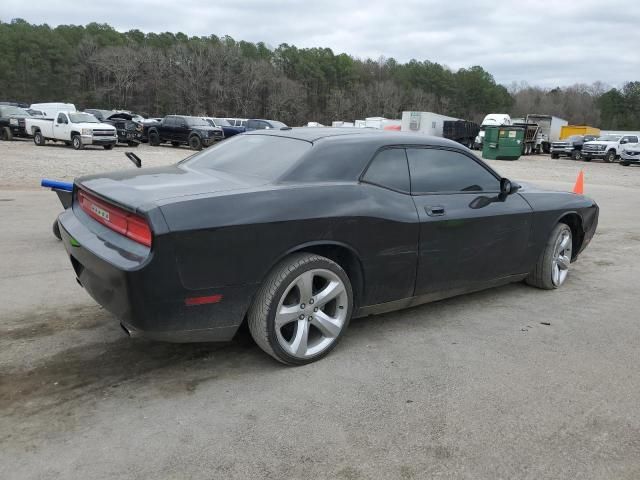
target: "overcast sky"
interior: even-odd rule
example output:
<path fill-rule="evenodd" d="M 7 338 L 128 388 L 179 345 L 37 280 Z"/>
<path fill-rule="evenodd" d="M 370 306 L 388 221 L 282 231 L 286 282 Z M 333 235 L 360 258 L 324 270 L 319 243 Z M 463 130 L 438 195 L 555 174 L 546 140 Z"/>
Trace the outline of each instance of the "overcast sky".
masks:
<path fill-rule="evenodd" d="M 330 47 L 336 53 L 346 53 L 363 58 L 393 57 L 404 62 L 413 58 L 441 63 L 453 69 L 479 64 L 493 74 L 497 82 L 508 85 L 515 81 L 548 87 L 600 81 L 616 87 L 629 80 L 640 80 L 640 8 L 633 0 L 514 0 L 510 1 L 484 0 L 369 0 L 365 1 L 339 0 L 306 1 L 302 0 L 236 0 L 215 2 L 204 0 L 112 0 L 99 2 L 70 0 L 15 2 L 1 0 L 0 19 L 7 22 L 14 18 L 22 18 L 32 23 L 63 24 L 86 24 L 92 22 L 105 22 L 122 31 L 135 28 L 145 32 L 180 31 L 189 35 L 229 35 L 238 40 L 263 41 L 273 48 L 284 42 L 301 47 Z"/>

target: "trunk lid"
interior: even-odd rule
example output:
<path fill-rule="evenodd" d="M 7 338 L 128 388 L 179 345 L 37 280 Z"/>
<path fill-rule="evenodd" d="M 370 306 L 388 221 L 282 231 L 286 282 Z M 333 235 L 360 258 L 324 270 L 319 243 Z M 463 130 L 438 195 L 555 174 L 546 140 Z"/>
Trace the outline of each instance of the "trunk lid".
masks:
<path fill-rule="evenodd" d="M 158 202 L 169 199 L 203 194 L 242 190 L 268 182 L 262 179 L 234 176 L 226 173 L 212 170 L 203 171 L 190 169 L 181 165 L 118 171 L 77 178 L 75 182 L 78 187 L 93 193 L 107 200 L 133 211 L 145 211 L 157 206 Z"/>

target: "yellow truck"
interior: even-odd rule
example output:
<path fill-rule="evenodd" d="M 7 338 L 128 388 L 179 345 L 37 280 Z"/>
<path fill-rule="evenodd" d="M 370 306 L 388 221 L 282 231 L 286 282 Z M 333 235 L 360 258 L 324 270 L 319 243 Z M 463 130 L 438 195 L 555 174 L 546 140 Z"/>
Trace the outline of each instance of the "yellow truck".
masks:
<path fill-rule="evenodd" d="M 565 125 L 561 127 L 560 136 L 560 140 L 564 140 L 571 136 L 576 135 L 580 135 L 582 136 L 587 135 L 600 136 L 600 129 L 584 125 Z"/>

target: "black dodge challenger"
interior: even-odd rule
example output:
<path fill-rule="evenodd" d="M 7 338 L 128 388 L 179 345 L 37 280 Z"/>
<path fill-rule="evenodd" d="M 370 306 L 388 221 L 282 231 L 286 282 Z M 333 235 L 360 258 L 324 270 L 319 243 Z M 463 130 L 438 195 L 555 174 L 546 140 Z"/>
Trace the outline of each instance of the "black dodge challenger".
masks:
<path fill-rule="evenodd" d="M 97 302 L 118 317 L 127 334 L 159 340 L 185 342 L 230 340 L 245 319 L 257 344 L 276 359 L 287 364 L 302 364 L 317 360 L 332 351 L 353 317 L 385 312 L 520 280 L 542 289 L 556 289 L 564 283 L 571 264 L 591 240 L 596 229 L 599 209 L 594 201 L 581 195 L 538 190 L 503 178 L 462 145 L 443 139 L 401 133 L 351 129 L 286 128 L 238 135 L 172 166 L 110 173 L 76 179 L 72 206 L 59 217 L 60 232 L 79 282 Z"/>

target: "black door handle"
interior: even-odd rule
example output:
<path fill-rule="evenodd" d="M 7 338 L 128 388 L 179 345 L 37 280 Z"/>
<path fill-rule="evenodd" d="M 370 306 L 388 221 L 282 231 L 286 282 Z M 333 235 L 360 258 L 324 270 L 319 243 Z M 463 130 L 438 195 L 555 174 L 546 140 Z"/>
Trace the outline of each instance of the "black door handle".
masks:
<path fill-rule="evenodd" d="M 427 215 L 432 216 L 442 216 L 445 214 L 445 210 L 444 206 L 437 205 L 435 206 L 426 206 L 424 207 L 427 214 Z"/>

